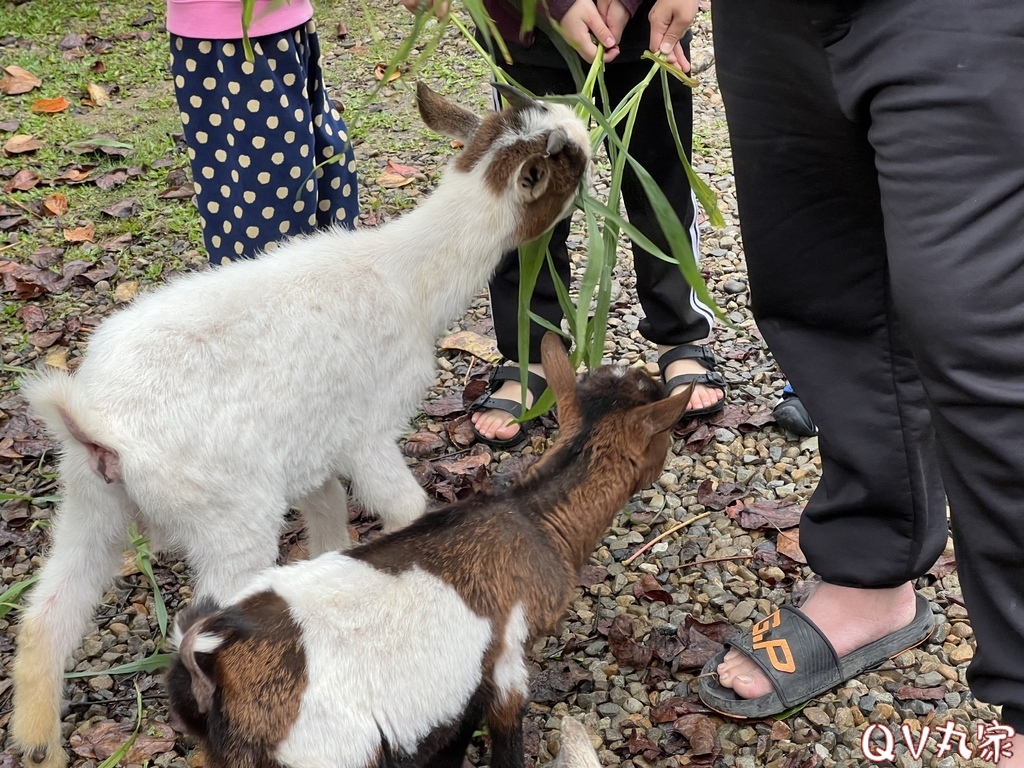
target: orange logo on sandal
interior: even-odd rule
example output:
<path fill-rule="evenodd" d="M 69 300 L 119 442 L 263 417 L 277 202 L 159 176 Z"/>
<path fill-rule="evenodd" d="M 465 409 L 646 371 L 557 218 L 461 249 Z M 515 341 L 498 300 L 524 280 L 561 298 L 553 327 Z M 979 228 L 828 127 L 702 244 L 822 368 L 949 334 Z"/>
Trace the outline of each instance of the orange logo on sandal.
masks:
<path fill-rule="evenodd" d="M 780 626 L 781 622 L 780 612 L 777 610 L 761 621 L 756 623 L 752 628 L 753 636 L 753 650 L 765 650 L 773 667 L 780 672 L 791 673 L 796 672 L 796 666 L 787 639 L 769 640 L 764 640 L 764 636 L 770 629 Z"/>

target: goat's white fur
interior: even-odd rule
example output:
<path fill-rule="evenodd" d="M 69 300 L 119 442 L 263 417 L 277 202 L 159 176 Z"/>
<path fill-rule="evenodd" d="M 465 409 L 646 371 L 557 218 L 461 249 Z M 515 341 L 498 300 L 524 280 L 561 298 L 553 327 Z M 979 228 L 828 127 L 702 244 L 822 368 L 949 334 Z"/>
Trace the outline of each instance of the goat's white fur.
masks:
<path fill-rule="evenodd" d="M 313 560 L 265 571 L 231 602 L 236 604 L 247 596 L 270 589 L 288 602 L 290 616 L 300 628 L 309 682 L 302 696 L 298 719 L 278 749 L 277 760 L 291 768 L 312 768 L 326 765 L 355 768 L 371 765 L 384 739 L 395 748 L 412 751 L 433 728 L 458 718 L 482 679 L 481 659 L 493 636 L 490 621 L 473 613 L 450 585 L 418 568 L 392 575 L 339 553 L 328 553 Z M 338 702 L 360 702 L 360 706 L 338 706 Z"/>
<path fill-rule="evenodd" d="M 450 169 L 431 196 L 415 210 L 378 230 L 334 230 L 291 241 L 260 258 L 177 279 L 106 321 L 93 336 L 87 358 L 74 376 L 46 373 L 25 385 L 27 399 L 65 444 L 60 470 L 65 495 L 54 527 L 52 554 L 28 600 L 15 668 L 15 713 L 11 731 L 36 768 L 65 766 L 58 721 L 64 659 L 76 647 L 107 582 L 117 570 L 129 522 L 136 521 L 154 540 L 184 552 L 194 573 L 197 595 L 225 600 L 276 558 L 280 525 L 290 503 L 305 512 L 310 555 L 348 546 L 346 494 L 337 477 L 346 477 L 365 508 L 383 517 L 387 530 L 402 527 L 424 512 L 426 496 L 408 469 L 395 442 L 434 376 L 436 339 L 486 281 L 522 224 L 521 202 L 532 199 L 513 173 L 500 195 L 485 182 L 493 146 L 467 174 Z M 89 453 L 64 424 L 63 411 L 87 437 L 119 455 L 121 482 L 107 483 L 89 467 Z M 589 141 L 583 125 L 566 106 L 550 105 L 539 119 L 586 150 Z M 540 130 L 531 117 L 529 131 Z"/>

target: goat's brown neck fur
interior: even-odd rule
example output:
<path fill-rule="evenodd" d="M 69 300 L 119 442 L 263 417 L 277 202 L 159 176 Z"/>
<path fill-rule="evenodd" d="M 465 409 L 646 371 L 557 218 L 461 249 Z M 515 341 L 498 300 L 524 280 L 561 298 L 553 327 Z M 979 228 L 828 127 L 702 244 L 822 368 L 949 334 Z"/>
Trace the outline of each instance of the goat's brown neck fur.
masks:
<path fill-rule="evenodd" d="M 562 560 L 567 571 L 576 574 L 585 563 L 618 512 L 628 501 L 644 478 L 637 478 L 637 464 L 643 460 L 643 440 L 629 440 L 620 430 L 602 430 L 584 441 L 575 436 L 561 435 L 559 444 L 545 455 L 531 470 L 527 481 L 544 478 L 531 495 L 538 503 L 529 505 L 536 510 L 539 526 L 543 529 Z"/>

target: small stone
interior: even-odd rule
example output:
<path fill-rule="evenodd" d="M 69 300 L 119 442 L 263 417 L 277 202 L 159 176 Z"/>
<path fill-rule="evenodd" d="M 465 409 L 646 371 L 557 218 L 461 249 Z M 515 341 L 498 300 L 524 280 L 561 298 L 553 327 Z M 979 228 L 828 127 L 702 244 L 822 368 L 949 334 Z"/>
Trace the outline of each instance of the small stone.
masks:
<path fill-rule="evenodd" d="M 950 627 L 949 635 L 961 638 L 966 638 L 973 635 L 973 629 L 969 623 L 965 622 L 956 622 Z"/>
<path fill-rule="evenodd" d="M 756 608 L 751 602 L 744 600 L 737 604 L 728 614 L 729 621 L 735 624 L 740 623 L 746 620 L 755 612 Z"/>
<path fill-rule="evenodd" d="M 86 639 L 83 643 L 82 648 L 86 658 L 94 658 L 100 655 L 103 650 L 102 639 L 94 637 Z"/>
<path fill-rule="evenodd" d="M 846 730 L 854 727 L 855 723 L 854 717 L 849 709 L 845 708 L 838 708 L 835 713 L 834 720 L 835 726 L 841 730 Z"/>
<path fill-rule="evenodd" d="M 629 697 L 622 706 L 625 711 L 631 714 L 638 714 L 642 712 L 644 708 L 644 704 L 636 698 Z"/>
<path fill-rule="evenodd" d="M 830 724 L 831 719 L 825 711 L 819 707 L 808 707 L 803 710 L 802 714 L 812 723 L 820 727 L 822 727 Z"/>
<path fill-rule="evenodd" d="M 729 279 L 724 282 L 722 289 L 726 294 L 737 294 L 745 292 L 746 288 L 746 284 L 740 281 L 732 279 Z"/>
<path fill-rule="evenodd" d="M 970 661 L 974 655 L 974 650 L 970 644 L 965 641 L 961 641 L 949 654 L 950 661 L 958 665 Z"/>
<path fill-rule="evenodd" d="M 940 664 L 938 667 L 938 672 L 947 680 L 956 682 L 959 678 L 958 670 L 952 666 L 944 664 Z"/>
<path fill-rule="evenodd" d="M 946 678 L 938 671 L 918 675 L 915 679 L 915 685 L 921 688 L 935 687 L 943 684 L 943 683 Z"/>
<path fill-rule="evenodd" d="M 88 686 L 95 691 L 107 691 L 113 689 L 113 678 L 109 675 L 104 674 L 89 678 Z"/>

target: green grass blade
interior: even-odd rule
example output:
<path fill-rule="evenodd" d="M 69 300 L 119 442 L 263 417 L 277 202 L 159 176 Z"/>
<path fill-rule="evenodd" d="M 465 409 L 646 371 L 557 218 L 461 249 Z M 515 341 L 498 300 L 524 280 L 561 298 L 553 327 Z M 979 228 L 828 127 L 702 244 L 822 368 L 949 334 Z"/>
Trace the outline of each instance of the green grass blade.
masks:
<path fill-rule="evenodd" d="M 4 617 L 13 609 L 18 609 L 21 607 L 16 602 L 21 595 L 30 587 L 38 581 L 38 576 L 33 576 L 14 584 L 0 595 L 0 620 Z"/>
<path fill-rule="evenodd" d="M 526 402 L 528 391 L 529 332 L 530 314 L 530 303 L 540 271 L 546 261 L 546 256 L 552 232 L 548 231 L 539 237 L 519 248 L 520 277 L 519 282 L 519 302 L 517 322 L 517 351 L 521 374 L 521 392 L 522 402 Z"/>
<path fill-rule="evenodd" d="M 572 105 L 584 103 L 594 120 L 601 124 L 605 130 L 610 144 L 623 154 L 633 168 L 651 204 L 652 208 L 672 251 L 671 256 L 679 266 L 685 278 L 699 299 L 713 310 L 722 321 L 731 326 L 733 325 L 724 314 L 711 297 L 692 253 L 689 235 L 685 230 L 661 189 L 642 165 L 628 154 L 622 141 L 611 128 L 603 114 L 577 94 L 569 96 L 548 97 L 550 101 Z"/>
<path fill-rule="evenodd" d="M 68 679 L 87 678 L 102 675 L 117 675 L 143 673 L 158 671 L 167 668 L 174 654 L 157 652 L 143 659 L 131 662 L 105 670 L 96 671 L 92 670 L 65 673 L 64 677 Z"/>
<path fill-rule="evenodd" d="M 725 226 L 724 218 L 717 206 L 717 198 L 710 186 L 696 174 L 682 144 L 671 101 L 666 70 L 662 69 L 662 86 L 667 120 L 678 154 L 696 198 L 705 212 L 711 225 L 717 228 Z"/>
<path fill-rule="evenodd" d="M 0 501 L 27 501 L 37 503 L 56 503 L 61 501 L 63 497 L 54 495 L 50 496 L 46 496 L 34 497 L 29 495 L 5 492 L 0 492 Z"/>
<path fill-rule="evenodd" d="M 663 54 L 644 51 L 640 58 L 655 62 L 664 72 L 673 76 L 685 85 L 691 88 L 695 88 L 700 84 L 696 79 L 684 73 L 675 67 L 669 64 Z"/>
<path fill-rule="evenodd" d="M 143 718 L 143 712 L 141 691 L 136 683 L 135 687 L 137 700 L 137 712 L 136 725 L 132 734 L 127 741 L 96 768 L 116 768 L 120 762 L 128 753 L 138 736 L 141 726 Z"/>
<path fill-rule="evenodd" d="M 560 306 L 570 328 L 570 335 L 573 339 L 577 339 L 576 326 L 576 307 L 573 303 L 567 287 L 562 281 L 557 272 L 549 248 L 545 258 L 553 281 Z M 531 312 L 531 318 L 540 325 L 558 333 L 562 333 L 561 329 L 555 327 L 547 321 Z"/>
<path fill-rule="evenodd" d="M 136 549 L 135 565 L 149 581 L 153 589 L 155 611 L 162 638 L 167 636 L 168 615 L 155 575 L 152 565 L 152 554 L 148 546 L 148 539 L 138 533 L 133 525 L 130 532 L 132 546 Z"/>

